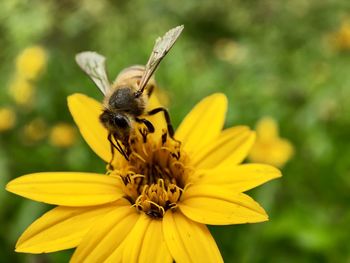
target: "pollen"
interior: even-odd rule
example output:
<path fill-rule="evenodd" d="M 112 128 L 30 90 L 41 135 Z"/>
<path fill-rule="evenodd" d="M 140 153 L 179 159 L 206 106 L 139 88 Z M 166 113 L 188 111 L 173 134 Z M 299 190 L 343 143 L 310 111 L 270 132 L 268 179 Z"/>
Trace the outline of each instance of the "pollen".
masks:
<path fill-rule="evenodd" d="M 153 134 L 149 134 L 147 130 L 143 129 L 139 129 L 130 136 L 128 149 L 129 157 L 128 161 L 124 159 L 118 164 L 118 169 L 110 171 L 111 175 L 116 175 L 121 178 L 122 184 L 126 197 L 130 202 L 139 212 L 143 212 L 147 215 L 153 218 L 162 218 L 167 210 L 177 208 L 177 203 L 180 199 L 188 178 L 192 170 L 190 165 L 188 156 L 181 148 L 181 143 L 169 137 L 167 131 L 163 130 L 162 134 L 158 137 Z"/>

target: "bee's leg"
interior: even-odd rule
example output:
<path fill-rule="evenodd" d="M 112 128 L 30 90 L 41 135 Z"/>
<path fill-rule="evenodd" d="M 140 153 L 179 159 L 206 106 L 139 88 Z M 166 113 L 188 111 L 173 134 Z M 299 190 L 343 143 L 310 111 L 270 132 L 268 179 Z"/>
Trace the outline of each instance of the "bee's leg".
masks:
<path fill-rule="evenodd" d="M 108 169 L 110 170 L 114 170 L 114 168 L 112 164 L 112 162 L 114 158 L 114 148 L 115 148 L 114 144 L 112 140 L 112 134 L 110 133 L 108 133 L 108 138 L 107 136 L 109 143 L 110 141 L 111 151 L 112 157 L 109 163 L 108 164 Z"/>
<path fill-rule="evenodd" d="M 117 147 L 116 147 L 118 151 L 122 154 L 127 161 L 129 161 L 128 155 L 127 154 L 122 147 L 118 140 L 114 137 L 115 140 L 117 144 Z"/>
<path fill-rule="evenodd" d="M 145 125 L 150 133 L 152 133 L 156 130 L 155 129 L 152 123 L 149 121 L 145 119 L 137 118 L 135 118 L 135 120 L 136 122 L 145 124 Z"/>
<path fill-rule="evenodd" d="M 108 139 L 111 144 L 111 148 L 112 158 L 109 164 L 113 169 L 113 166 L 111 164 L 114 158 L 114 148 L 116 148 L 121 155 L 123 155 L 126 160 L 129 161 L 129 159 L 127 155 L 123 149 L 118 141 L 112 133 L 109 133 L 108 135 Z M 114 137 L 116 144 L 113 142 L 112 137 L 112 136 Z"/>
<path fill-rule="evenodd" d="M 167 126 L 167 130 L 169 134 L 170 137 L 175 141 L 180 142 L 174 138 L 174 131 L 173 127 L 171 123 L 171 121 L 169 113 L 166 108 L 161 107 L 159 107 L 152 110 L 147 113 L 149 115 L 154 115 L 160 112 L 163 112 Z"/>

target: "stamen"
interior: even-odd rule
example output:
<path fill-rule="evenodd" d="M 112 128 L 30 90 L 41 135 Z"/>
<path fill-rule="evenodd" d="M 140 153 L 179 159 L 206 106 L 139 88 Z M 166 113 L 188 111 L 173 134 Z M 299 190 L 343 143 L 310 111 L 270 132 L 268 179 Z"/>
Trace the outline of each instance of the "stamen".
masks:
<path fill-rule="evenodd" d="M 153 218 L 162 218 L 168 209 L 177 209 L 177 203 L 180 199 L 188 177 L 192 170 L 188 164 L 189 162 L 187 155 L 181 149 L 181 144 L 177 143 L 169 137 L 167 131 L 163 130 L 162 135 L 158 137 L 154 133 L 150 134 L 147 129 L 135 129 L 129 140 L 129 146 L 130 152 L 129 157 L 129 161 L 123 159 L 117 170 L 110 173 L 120 177 L 123 183 L 123 187 L 126 198 L 137 211 L 142 212 Z"/>
<path fill-rule="evenodd" d="M 146 148 L 145 144 L 142 145 L 142 150 L 143 154 L 147 157 L 149 156 Z"/>
<path fill-rule="evenodd" d="M 143 157 L 142 159 L 142 156 L 135 152 L 133 152 L 132 155 L 136 157 L 138 159 L 144 163 L 146 163 L 146 161 Z"/>

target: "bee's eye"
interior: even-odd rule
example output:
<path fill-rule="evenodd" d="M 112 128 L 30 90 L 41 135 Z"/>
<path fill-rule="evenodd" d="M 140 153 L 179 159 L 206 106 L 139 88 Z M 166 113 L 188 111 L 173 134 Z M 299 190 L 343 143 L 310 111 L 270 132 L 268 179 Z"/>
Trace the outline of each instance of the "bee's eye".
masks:
<path fill-rule="evenodd" d="M 120 128 L 127 128 L 129 125 L 127 119 L 123 116 L 117 115 L 114 117 L 114 121 L 115 125 L 119 127 Z"/>

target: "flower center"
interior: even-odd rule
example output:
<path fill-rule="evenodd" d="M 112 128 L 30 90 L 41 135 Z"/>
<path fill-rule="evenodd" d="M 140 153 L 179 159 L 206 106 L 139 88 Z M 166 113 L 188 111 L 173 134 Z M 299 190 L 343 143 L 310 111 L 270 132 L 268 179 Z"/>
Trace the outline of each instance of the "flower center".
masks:
<path fill-rule="evenodd" d="M 155 134 L 149 134 L 147 130 L 143 129 L 139 129 L 130 136 L 129 143 L 129 161 L 123 159 L 118 166 L 118 170 L 111 171 L 111 173 L 120 176 L 126 197 L 137 210 L 146 214 L 154 218 L 161 218 L 168 209 L 175 209 L 183 191 L 188 177 L 191 171 L 191 167 L 188 167 L 189 160 L 185 152 L 181 150 L 181 143 L 169 137 L 167 131 L 164 129 L 162 135 L 157 137 Z"/>

